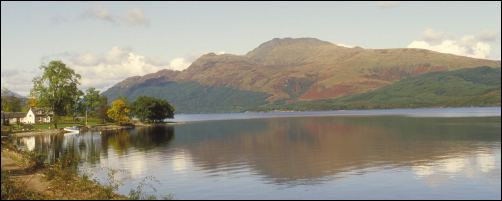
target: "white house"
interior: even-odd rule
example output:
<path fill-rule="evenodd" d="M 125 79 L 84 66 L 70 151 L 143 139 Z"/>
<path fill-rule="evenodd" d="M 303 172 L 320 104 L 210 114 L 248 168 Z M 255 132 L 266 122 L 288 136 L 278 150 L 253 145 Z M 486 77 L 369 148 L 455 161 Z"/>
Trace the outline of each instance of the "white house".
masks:
<path fill-rule="evenodd" d="M 53 113 L 54 112 L 48 112 L 48 110 L 47 109 L 39 108 L 30 108 L 28 112 L 25 113 L 21 112 L 2 112 L 2 124 L 12 124 L 21 123 L 26 124 L 45 123 L 50 123 L 52 119 Z"/>
<path fill-rule="evenodd" d="M 34 124 L 35 122 L 35 115 L 33 111 L 32 112 L 32 108 L 30 108 L 30 109 L 27 113 L 25 117 L 21 119 L 21 122 L 27 124 Z"/>

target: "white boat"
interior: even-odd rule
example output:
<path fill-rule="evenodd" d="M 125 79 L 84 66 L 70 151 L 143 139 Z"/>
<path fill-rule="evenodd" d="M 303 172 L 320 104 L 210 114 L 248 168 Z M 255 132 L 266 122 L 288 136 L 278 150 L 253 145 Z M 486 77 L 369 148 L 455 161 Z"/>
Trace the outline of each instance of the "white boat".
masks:
<path fill-rule="evenodd" d="M 80 126 L 73 126 L 71 127 L 67 127 L 63 128 L 63 130 L 71 133 L 72 134 L 79 133 L 80 129 Z"/>

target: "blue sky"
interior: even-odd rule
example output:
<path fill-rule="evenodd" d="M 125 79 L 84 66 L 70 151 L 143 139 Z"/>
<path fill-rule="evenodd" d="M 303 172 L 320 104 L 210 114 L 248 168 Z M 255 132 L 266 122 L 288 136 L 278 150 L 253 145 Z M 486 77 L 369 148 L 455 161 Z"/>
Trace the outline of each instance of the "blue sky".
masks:
<path fill-rule="evenodd" d="M 393 48 L 414 47 L 474 57 L 500 60 L 501 9 L 500 2 L 1 2 L 1 85 L 24 95 L 30 91 L 32 78 L 40 74 L 38 67 L 51 59 L 62 59 L 84 77 L 82 81 L 82 88 L 95 87 L 102 90 L 129 76 L 151 73 L 165 68 L 182 70 L 200 55 L 209 52 L 239 54 L 244 54 L 264 42 L 277 37 L 312 37 L 338 44 L 368 48 Z"/>

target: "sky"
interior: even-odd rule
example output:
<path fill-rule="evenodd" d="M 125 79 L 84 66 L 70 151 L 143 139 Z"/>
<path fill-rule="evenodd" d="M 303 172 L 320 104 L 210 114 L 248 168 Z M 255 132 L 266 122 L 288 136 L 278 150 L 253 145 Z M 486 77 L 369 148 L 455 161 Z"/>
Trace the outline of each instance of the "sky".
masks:
<path fill-rule="evenodd" d="M 501 60 L 501 2 L 391 2 L 387 1 L 373 2 L 9 2 L 1 1 L 1 86 L 23 95 L 28 95 L 32 85 L 32 79 L 42 73 L 39 67 L 55 59 L 61 60 L 82 75 L 81 90 L 94 87 L 102 91 L 128 77 L 153 73 L 162 69 L 183 70 L 201 55 L 210 52 L 243 55 L 270 39 L 289 37 L 311 37 L 349 47 L 356 46 L 375 49 L 386 48 L 422 48 L 442 52 L 487 59 Z"/>

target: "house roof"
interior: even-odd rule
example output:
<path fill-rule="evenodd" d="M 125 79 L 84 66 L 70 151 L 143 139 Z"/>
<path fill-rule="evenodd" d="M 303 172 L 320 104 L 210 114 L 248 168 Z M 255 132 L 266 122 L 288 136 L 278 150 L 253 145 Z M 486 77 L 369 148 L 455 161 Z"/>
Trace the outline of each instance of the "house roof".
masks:
<path fill-rule="evenodd" d="M 36 116 L 52 116 L 53 114 L 53 112 L 49 110 L 51 109 L 41 108 L 31 108 L 33 112 L 35 115 Z"/>
<path fill-rule="evenodd" d="M 24 112 L 1 112 L 2 119 L 3 118 L 22 118 L 26 117 L 26 113 Z"/>

